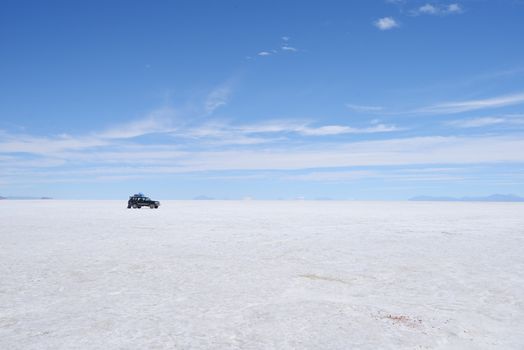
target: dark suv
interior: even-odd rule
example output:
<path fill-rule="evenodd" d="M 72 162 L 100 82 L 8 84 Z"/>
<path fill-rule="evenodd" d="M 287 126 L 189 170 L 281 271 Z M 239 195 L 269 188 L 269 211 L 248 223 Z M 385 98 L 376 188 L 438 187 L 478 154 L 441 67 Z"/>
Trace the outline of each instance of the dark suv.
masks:
<path fill-rule="evenodd" d="M 159 207 L 160 203 L 159 201 L 155 201 L 150 199 L 150 198 L 145 196 L 141 193 L 133 195 L 129 197 L 127 209 L 128 208 L 138 208 L 138 209 L 144 206 L 150 207 L 151 209 L 155 209 Z"/>

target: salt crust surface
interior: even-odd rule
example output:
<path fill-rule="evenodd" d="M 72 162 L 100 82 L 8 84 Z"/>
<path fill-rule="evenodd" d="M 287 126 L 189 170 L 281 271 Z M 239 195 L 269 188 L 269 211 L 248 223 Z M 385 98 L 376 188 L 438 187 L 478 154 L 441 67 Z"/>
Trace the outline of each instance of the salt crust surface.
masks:
<path fill-rule="evenodd" d="M 524 205 L 519 203 L 344 202 L 316 201 L 164 201 L 159 209 L 126 210 L 126 201 L 0 201 L 0 349 L 524 349 Z"/>

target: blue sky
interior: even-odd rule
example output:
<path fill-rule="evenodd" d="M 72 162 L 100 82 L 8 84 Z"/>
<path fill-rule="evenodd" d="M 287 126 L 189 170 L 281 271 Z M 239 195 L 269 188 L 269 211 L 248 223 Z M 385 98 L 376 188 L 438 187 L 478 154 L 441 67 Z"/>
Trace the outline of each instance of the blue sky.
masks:
<path fill-rule="evenodd" d="M 524 2 L 516 0 L 486 1 L 418 1 L 412 0 L 336 1 L 5 1 L 0 6 L 0 196 L 51 196 L 57 198 L 124 198 L 140 190 L 160 199 L 184 199 L 202 195 L 217 198 L 297 199 L 404 199 L 418 195 L 479 196 L 494 193 L 524 193 Z"/>

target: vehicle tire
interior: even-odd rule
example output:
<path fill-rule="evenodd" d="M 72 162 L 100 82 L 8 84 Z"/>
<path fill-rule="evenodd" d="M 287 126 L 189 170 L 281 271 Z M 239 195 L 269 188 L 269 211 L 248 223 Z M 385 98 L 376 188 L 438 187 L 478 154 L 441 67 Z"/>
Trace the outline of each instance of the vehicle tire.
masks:
<path fill-rule="evenodd" d="M 135 209 L 139 208 L 137 204 L 133 204 L 132 208 L 133 207 Z"/>
<path fill-rule="evenodd" d="M 153 205 L 152 203 L 150 206 L 151 209 L 154 209 L 155 207 L 154 203 Z"/>

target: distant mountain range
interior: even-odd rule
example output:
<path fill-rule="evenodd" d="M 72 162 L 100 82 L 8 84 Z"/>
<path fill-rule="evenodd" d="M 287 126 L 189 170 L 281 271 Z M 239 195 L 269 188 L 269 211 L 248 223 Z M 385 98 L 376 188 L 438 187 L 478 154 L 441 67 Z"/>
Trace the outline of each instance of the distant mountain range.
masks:
<path fill-rule="evenodd" d="M 422 196 L 418 196 L 408 199 L 411 201 L 443 201 L 466 202 L 524 202 L 524 198 L 516 195 L 510 194 L 494 194 L 489 196 L 481 197 L 444 197 Z"/>
<path fill-rule="evenodd" d="M 215 200 L 215 198 L 204 195 L 201 195 L 194 197 L 193 200 Z"/>
<path fill-rule="evenodd" d="M 18 196 L 6 197 L 0 196 L 0 200 L 46 200 L 53 199 L 50 197 L 38 197 L 22 196 Z"/>

